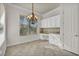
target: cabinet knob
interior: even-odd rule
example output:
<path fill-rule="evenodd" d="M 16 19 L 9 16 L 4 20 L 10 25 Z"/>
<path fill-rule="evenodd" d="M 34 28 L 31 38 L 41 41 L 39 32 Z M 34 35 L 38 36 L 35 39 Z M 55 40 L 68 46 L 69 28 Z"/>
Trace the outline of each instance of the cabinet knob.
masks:
<path fill-rule="evenodd" d="M 79 37 L 79 35 L 77 34 L 73 36 L 78 37 Z"/>

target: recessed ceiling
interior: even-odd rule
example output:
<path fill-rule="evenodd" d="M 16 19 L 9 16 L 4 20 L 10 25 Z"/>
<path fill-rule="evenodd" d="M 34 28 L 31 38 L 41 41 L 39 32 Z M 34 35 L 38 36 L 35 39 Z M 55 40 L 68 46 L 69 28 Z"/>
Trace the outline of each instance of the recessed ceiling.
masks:
<path fill-rule="evenodd" d="M 42 14 L 46 13 L 53 9 L 57 8 L 59 5 L 58 3 L 34 3 L 34 7 L 35 11 L 40 12 L 38 13 Z M 14 5 L 20 6 L 27 9 L 32 9 L 32 4 L 30 3 L 17 3 Z"/>

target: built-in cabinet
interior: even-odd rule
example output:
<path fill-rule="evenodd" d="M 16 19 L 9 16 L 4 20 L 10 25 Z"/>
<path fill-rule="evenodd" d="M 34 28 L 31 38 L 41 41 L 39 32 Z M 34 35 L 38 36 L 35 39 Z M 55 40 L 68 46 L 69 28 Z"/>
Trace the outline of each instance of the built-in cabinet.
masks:
<path fill-rule="evenodd" d="M 48 40 L 49 38 L 49 34 L 47 34 L 41 33 L 39 37 L 40 37 L 40 40 Z"/>
<path fill-rule="evenodd" d="M 79 4 L 75 4 L 71 3 L 72 4 L 60 4 L 60 8 L 59 12 L 60 16 L 58 17 L 58 15 L 53 16 L 45 19 L 41 20 L 41 26 L 39 27 L 43 28 L 47 28 L 54 27 L 52 28 L 56 27 L 60 27 L 60 39 L 62 46 L 62 48 L 69 51 L 74 53 L 79 54 Z M 56 42 L 61 43 L 58 41 L 54 42 L 54 38 L 55 39 L 53 36 L 49 35 L 50 36 L 49 39 L 50 40 L 49 43 L 57 45 L 56 44 Z M 51 14 L 53 14 L 52 12 Z M 56 18 L 57 16 L 58 18 Z M 59 44 L 58 45 L 59 47 Z"/>
<path fill-rule="evenodd" d="M 60 27 L 60 15 L 55 15 L 57 16 L 54 16 L 47 18 L 41 20 L 41 24 L 40 28 L 51 28 L 55 27 L 53 28 Z"/>
<path fill-rule="evenodd" d="M 49 39 L 49 44 L 53 44 L 61 48 L 62 48 L 62 46 L 60 38 L 60 34 L 49 34 L 49 38 L 48 41 Z"/>
<path fill-rule="evenodd" d="M 61 17 L 59 10 L 60 12 L 60 7 L 57 8 L 45 14 L 44 15 L 44 19 L 41 20 L 40 25 L 41 23 L 40 28 L 40 33 L 41 31 L 40 35 L 40 39 L 43 40 L 48 40 L 49 44 L 53 44 L 60 47 L 61 48 L 62 48 L 62 44 L 60 38 L 60 22 L 61 18 L 60 15 Z M 51 15 L 52 15 L 52 16 L 51 17 Z"/>

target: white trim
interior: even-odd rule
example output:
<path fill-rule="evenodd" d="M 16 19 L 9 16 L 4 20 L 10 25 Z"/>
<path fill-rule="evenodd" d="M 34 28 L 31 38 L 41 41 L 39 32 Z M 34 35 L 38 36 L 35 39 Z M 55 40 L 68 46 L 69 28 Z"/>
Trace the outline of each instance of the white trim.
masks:
<path fill-rule="evenodd" d="M 52 16 L 56 16 L 56 15 L 60 14 L 60 8 L 61 10 L 60 6 L 56 8 L 44 14 L 43 13 L 43 18 L 47 18 Z"/>

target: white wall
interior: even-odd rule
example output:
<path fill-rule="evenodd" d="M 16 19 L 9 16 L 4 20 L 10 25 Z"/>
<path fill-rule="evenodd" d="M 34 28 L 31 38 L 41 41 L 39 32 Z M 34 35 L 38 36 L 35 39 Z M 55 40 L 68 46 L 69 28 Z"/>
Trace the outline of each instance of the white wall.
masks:
<path fill-rule="evenodd" d="M 0 55 L 4 55 L 6 48 L 6 32 L 5 28 L 6 30 L 5 26 L 6 28 L 5 23 L 5 8 L 3 4 L 0 4 L 0 22 L 3 26 L 3 31 L 4 32 L 0 33 Z"/>
<path fill-rule="evenodd" d="M 19 16 L 22 15 L 28 15 L 30 12 L 30 10 L 21 8 L 16 6 L 7 4 L 6 6 L 7 14 L 7 45 L 9 46 L 18 44 L 31 41 L 39 39 L 38 38 L 38 36 L 36 34 L 34 35 L 20 36 L 19 33 L 20 28 L 19 25 Z"/>

